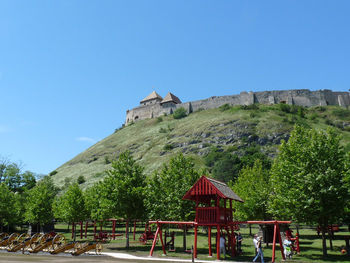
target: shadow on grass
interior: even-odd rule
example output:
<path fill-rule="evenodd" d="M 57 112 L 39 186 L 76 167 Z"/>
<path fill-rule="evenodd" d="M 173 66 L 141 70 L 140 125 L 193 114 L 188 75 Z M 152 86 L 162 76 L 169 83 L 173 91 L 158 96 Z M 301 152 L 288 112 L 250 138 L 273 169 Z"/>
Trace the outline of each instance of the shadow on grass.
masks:
<path fill-rule="evenodd" d="M 329 255 L 326 257 L 321 256 L 323 255 L 303 255 L 303 258 L 309 259 L 311 261 L 315 261 L 320 262 L 318 261 L 329 262 L 336 262 L 334 261 L 343 262 L 350 262 L 350 256 L 345 256 L 347 255 L 338 254 L 340 255 Z"/>

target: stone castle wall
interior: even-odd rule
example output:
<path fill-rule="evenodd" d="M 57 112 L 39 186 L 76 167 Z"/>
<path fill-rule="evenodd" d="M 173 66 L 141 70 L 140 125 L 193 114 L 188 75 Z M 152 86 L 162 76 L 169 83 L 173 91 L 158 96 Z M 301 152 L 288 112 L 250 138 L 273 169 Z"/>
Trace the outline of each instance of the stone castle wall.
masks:
<path fill-rule="evenodd" d="M 346 107 L 350 106 L 350 92 L 334 92 L 330 90 L 324 90 L 312 91 L 304 89 L 302 90 L 283 90 L 275 91 L 253 92 L 242 92 L 238 95 L 222 96 L 214 96 L 206 99 L 178 104 L 162 104 L 158 103 L 151 105 L 142 105 L 127 111 L 125 124 L 136 121 L 149 118 L 155 118 L 167 114 L 172 114 L 174 110 L 182 107 L 186 109 L 188 113 L 195 111 L 217 108 L 225 104 L 233 105 L 250 105 L 255 103 L 264 104 L 273 104 L 286 103 L 292 105 L 307 106 L 305 107 L 316 106 L 336 105 Z"/>

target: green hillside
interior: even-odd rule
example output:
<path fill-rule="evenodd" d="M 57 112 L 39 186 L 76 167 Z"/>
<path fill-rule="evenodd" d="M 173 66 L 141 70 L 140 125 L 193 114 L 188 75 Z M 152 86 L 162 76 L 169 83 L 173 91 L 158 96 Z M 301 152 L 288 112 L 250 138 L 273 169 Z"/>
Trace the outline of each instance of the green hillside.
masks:
<path fill-rule="evenodd" d="M 55 183 L 59 186 L 64 185 L 65 181 L 76 181 L 79 176 L 84 176 L 86 180 L 83 186 L 87 187 L 104 177 L 104 171 L 110 167 L 110 162 L 121 152 L 127 150 L 131 151 L 135 159 L 139 161 L 145 168 L 146 175 L 150 174 L 177 153 L 182 152 L 193 157 L 198 168 L 205 167 L 203 158 L 210 150 L 214 146 L 239 154 L 244 154 L 244 149 L 252 145 L 259 145 L 262 152 L 270 157 L 275 157 L 280 140 L 289 138 L 289 134 L 295 124 L 299 124 L 320 129 L 327 129 L 327 127 L 335 127 L 343 136 L 343 143 L 347 150 L 350 150 L 350 110 L 334 106 L 306 108 L 282 104 L 269 106 L 265 105 L 237 106 L 232 107 L 225 105 L 217 109 L 206 110 L 194 112 L 184 118 L 175 120 L 172 115 L 140 121 L 117 130 L 112 134 L 86 150 L 51 173 Z"/>

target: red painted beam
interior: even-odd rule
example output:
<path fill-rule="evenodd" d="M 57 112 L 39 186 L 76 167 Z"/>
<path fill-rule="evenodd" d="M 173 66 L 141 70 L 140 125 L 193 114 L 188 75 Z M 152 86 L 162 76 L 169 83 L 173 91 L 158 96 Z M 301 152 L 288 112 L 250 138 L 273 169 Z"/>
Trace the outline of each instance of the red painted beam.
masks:
<path fill-rule="evenodd" d="M 211 240 L 211 227 L 208 227 L 208 239 L 209 253 L 210 258 L 212 255 Z"/>
<path fill-rule="evenodd" d="M 160 226 L 158 225 L 154 238 L 150 252 L 149 256 L 153 256 L 153 252 L 156 244 L 157 237 L 159 233 L 160 229 Z"/>
<path fill-rule="evenodd" d="M 282 239 L 280 233 L 279 226 L 277 223 L 276 227 L 277 229 L 277 233 L 279 237 L 279 240 L 280 248 L 283 260 L 287 259 L 285 257 L 283 246 Z"/>
<path fill-rule="evenodd" d="M 194 245 L 194 258 L 197 258 L 197 224 L 195 227 L 195 231 L 193 232 L 195 232 Z"/>
<path fill-rule="evenodd" d="M 274 223 L 281 224 L 290 224 L 293 222 L 291 221 L 280 221 L 274 220 L 276 221 L 247 221 L 244 223 L 253 224 L 276 224 Z"/>
<path fill-rule="evenodd" d="M 187 221 L 189 222 L 183 221 L 164 221 L 158 220 L 160 221 L 149 221 L 149 224 L 171 224 L 186 225 L 197 225 L 197 223 L 193 221 Z"/>
<path fill-rule="evenodd" d="M 217 235 L 216 239 L 217 238 L 216 242 L 217 256 L 217 260 L 220 260 L 220 227 L 221 226 L 217 225 Z"/>

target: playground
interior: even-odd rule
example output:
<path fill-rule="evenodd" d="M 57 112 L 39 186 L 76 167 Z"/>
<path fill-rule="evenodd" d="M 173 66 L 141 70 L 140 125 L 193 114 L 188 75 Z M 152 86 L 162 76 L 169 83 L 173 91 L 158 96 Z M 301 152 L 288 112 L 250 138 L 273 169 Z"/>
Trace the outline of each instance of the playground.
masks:
<path fill-rule="evenodd" d="M 77 222 L 70 225 L 56 223 L 53 231 L 46 233 L 28 233 L 25 229 L 12 233 L 0 233 L 0 249 L 3 255 L 20 254 L 24 256 L 41 254 L 46 256 L 67 255 L 75 258 L 81 255 L 102 256 L 101 253 L 126 253 L 142 257 L 167 259 L 208 260 L 224 260 L 242 262 L 251 262 L 255 255 L 255 248 L 253 244 L 253 235 L 258 234 L 262 239 L 262 245 L 265 261 L 274 262 L 280 262 L 285 260 L 284 243 L 287 239 L 291 241 L 290 250 L 292 252 L 291 257 L 287 259 L 296 262 L 314 261 L 319 262 L 349 262 L 349 229 L 341 226 L 331 227 L 332 241 L 328 240 L 330 248 L 328 260 L 322 260 L 322 246 L 317 227 L 296 225 L 289 221 L 249 221 L 239 222 L 234 220 L 234 213 L 232 202 L 243 202 L 240 198 L 224 183 L 202 176 L 182 198 L 194 201 L 196 214 L 194 221 L 168 221 L 156 220 L 145 222 L 139 220 L 129 221 L 113 218 L 102 221 L 95 221 Z M 225 238 L 225 253 L 220 250 L 220 236 Z M 238 233 L 242 233 L 242 243 L 238 247 Z M 126 236 L 129 236 L 129 249 L 125 248 Z"/>

